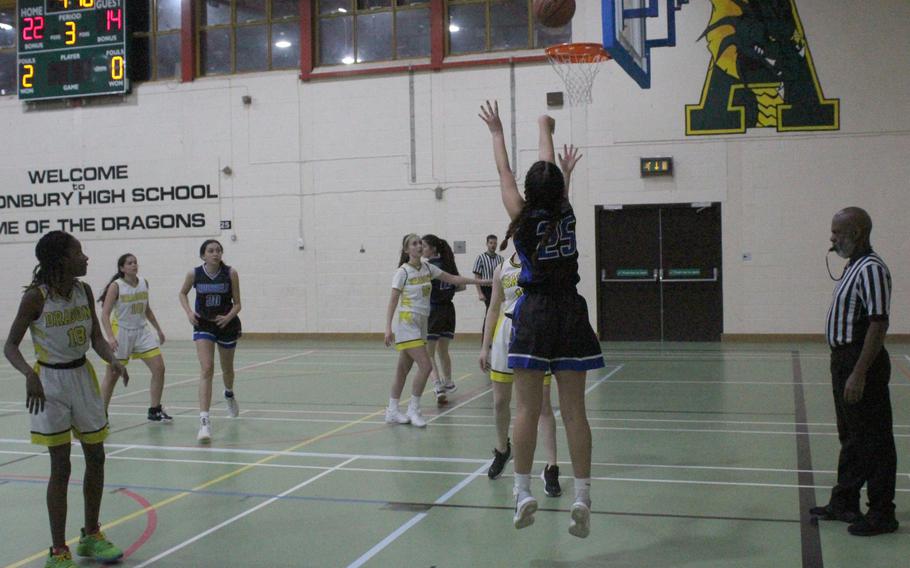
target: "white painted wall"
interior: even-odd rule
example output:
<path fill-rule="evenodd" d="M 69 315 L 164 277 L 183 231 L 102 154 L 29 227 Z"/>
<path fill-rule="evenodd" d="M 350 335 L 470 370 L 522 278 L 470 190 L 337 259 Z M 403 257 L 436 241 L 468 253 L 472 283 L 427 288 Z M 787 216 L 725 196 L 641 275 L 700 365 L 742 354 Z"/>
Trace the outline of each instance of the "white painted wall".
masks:
<path fill-rule="evenodd" d="M 500 204 L 488 133 L 475 114 L 484 98 L 499 98 L 508 136 L 512 111 L 509 67 L 498 67 L 415 74 L 416 182 L 411 182 L 409 76 L 399 75 L 300 83 L 293 71 L 203 79 L 190 83 L 142 83 L 123 104 L 28 112 L 15 98 L 0 97 L 0 128 L 5 142 L 0 157 L 2 193 L 31 191 L 26 172 L 31 169 L 127 163 L 146 186 L 198 178 L 219 187 L 222 219 L 233 220 L 233 230 L 220 233 L 226 260 L 241 273 L 244 330 L 252 332 L 381 332 L 401 237 L 407 232 L 434 233 L 451 240 L 467 240 L 467 254 L 456 256 L 461 272 L 468 272 L 488 233 L 504 234 L 508 220 Z M 824 95 L 841 100 L 840 132 L 779 134 L 769 129 L 731 136 L 685 137 L 685 106 L 699 100 L 710 58 L 704 41 L 696 41 L 710 17 L 710 2 L 694 1 L 678 14 L 678 48 L 655 50 L 653 89 L 643 92 L 614 64 L 607 65 L 596 81 L 593 104 L 584 111 L 556 110 L 558 144 L 571 141 L 583 146 L 585 156 L 574 179 L 573 202 L 578 216 L 583 290 L 595 318 L 594 211 L 596 205 L 720 201 L 723 205 L 725 333 L 820 333 L 832 287 L 823 267 L 831 215 L 845 205 L 868 208 L 874 220 L 873 244 L 890 264 L 894 278 L 892 333 L 910 333 L 910 241 L 905 213 L 910 207 L 910 42 L 905 27 L 910 18 L 910 4 L 903 0 L 870 0 L 860 19 L 848 3 L 825 0 L 797 0 Z M 197 263 L 202 236 L 135 239 L 125 232 L 116 240 L 83 240 L 91 260 L 87 279 L 97 290 L 115 270 L 116 256 L 130 250 L 139 256 L 141 274 L 151 281 L 153 306 L 170 337 L 189 337 L 190 331 L 175 296 L 185 273 Z M 515 67 L 515 109 L 519 173 L 536 159 L 536 116 L 545 111 L 545 92 L 561 89 L 559 80 L 546 64 Z M 0 288 L 11 291 L 0 298 L 0 313 L 10 322 L 33 265 L 33 243 L 14 244 L 0 234 Z M 676 171 L 673 179 L 642 180 L 638 175 L 638 157 L 673 155 Z M 482 310 L 473 290 L 456 297 L 460 333 L 480 330 Z M 575 21 L 577 41 L 598 38 L 597 3 L 581 2 Z M 23 217 L 27 213 L 0 209 L 0 221 Z M 437 184 L 447 189 L 441 202 L 433 196 Z M 240 101 L 244 94 L 254 99 L 248 107 Z"/>

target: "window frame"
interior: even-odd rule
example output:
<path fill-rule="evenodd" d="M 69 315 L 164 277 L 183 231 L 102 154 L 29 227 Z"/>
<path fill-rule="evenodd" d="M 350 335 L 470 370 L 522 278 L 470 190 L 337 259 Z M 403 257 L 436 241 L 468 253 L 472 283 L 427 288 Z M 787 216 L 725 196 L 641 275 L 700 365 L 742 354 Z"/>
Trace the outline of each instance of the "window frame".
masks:
<path fill-rule="evenodd" d="M 149 48 L 148 53 L 150 69 L 150 78 L 145 80 L 136 80 L 137 83 L 182 80 L 182 72 L 178 71 L 173 77 L 158 78 L 158 60 L 157 53 L 159 36 L 175 35 L 180 37 L 181 49 L 180 69 L 182 70 L 183 66 L 183 53 L 182 44 L 184 40 L 183 31 L 184 22 L 182 17 L 183 5 L 183 0 L 181 0 L 180 6 L 181 12 L 181 24 L 179 28 L 159 31 L 158 26 L 158 0 L 148 0 L 149 10 L 149 31 L 131 32 L 131 38 L 148 38 L 149 42 Z"/>
<path fill-rule="evenodd" d="M 348 0 L 352 8 L 350 13 L 320 15 L 319 4 L 322 0 L 304 0 L 304 2 L 310 1 L 313 7 L 314 25 L 311 29 L 311 37 L 307 39 L 312 43 L 315 62 L 321 62 L 320 43 L 320 25 L 322 21 L 352 17 L 352 23 L 354 30 L 352 36 L 352 47 L 355 58 L 354 64 L 382 64 L 395 63 L 406 60 L 430 58 L 431 52 L 426 55 L 411 57 L 398 57 L 398 20 L 397 13 L 402 12 L 409 12 L 426 11 L 432 29 L 432 19 L 431 0 L 420 0 L 419 4 L 397 6 L 397 0 L 390 0 L 390 6 L 365 9 L 357 8 L 357 0 Z M 392 58 L 373 61 L 360 62 L 356 61 L 358 54 L 358 45 L 357 20 L 358 16 L 372 15 L 382 13 L 392 13 L 391 40 L 391 46 Z M 325 68 L 351 65 L 341 62 L 328 64 L 318 63 L 318 67 Z M 429 45 L 432 52 L 432 31 Z"/>
<path fill-rule="evenodd" d="M 191 36 L 193 42 L 194 62 L 193 69 L 194 78 L 217 77 L 276 71 L 285 71 L 299 69 L 299 65 L 295 67 L 273 67 L 272 29 L 275 24 L 302 23 L 302 9 L 304 4 L 312 0 L 298 0 L 298 16 L 285 16 L 277 19 L 272 17 L 272 0 L 266 0 L 265 19 L 246 21 L 241 23 L 237 21 L 237 0 L 229 0 L 231 10 L 230 21 L 226 23 L 204 26 L 199 24 L 202 20 L 204 2 L 193 2 L 189 0 L 183 0 L 184 3 L 189 2 L 193 3 L 193 17 L 194 23 Z M 267 67 L 263 69 L 237 71 L 237 29 L 242 28 L 252 28 L 265 26 L 266 36 L 266 55 Z M 215 73 L 204 73 L 202 57 L 202 38 L 204 33 L 211 30 L 226 30 L 230 30 L 230 71 Z M 302 24 L 300 25 L 300 44 L 310 39 L 304 37 Z"/>

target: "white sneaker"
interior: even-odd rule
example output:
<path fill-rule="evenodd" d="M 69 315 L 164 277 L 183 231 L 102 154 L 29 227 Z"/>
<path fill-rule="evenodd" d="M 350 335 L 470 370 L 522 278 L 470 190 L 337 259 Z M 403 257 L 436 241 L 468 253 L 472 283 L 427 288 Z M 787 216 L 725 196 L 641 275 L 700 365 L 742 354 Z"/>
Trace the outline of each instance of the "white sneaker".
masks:
<path fill-rule="evenodd" d="M 568 530 L 570 534 L 579 538 L 587 538 L 590 532 L 590 505 L 583 502 L 575 502 L 571 508 L 571 522 Z"/>
<path fill-rule="evenodd" d="M 226 407 L 229 415 L 231 418 L 235 418 L 239 416 L 239 405 L 236 399 L 236 396 L 229 397 L 225 396 Z"/>
<path fill-rule="evenodd" d="M 426 427 L 427 422 L 421 413 L 419 409 L 409 409 L 407 413 L 407 417 L 412 425 L 417 427 L 422 428 Z"/>
<path fill-rule="evenodd" d="M 447 392 L 442 382 L 441 381 L 437 381 L 434 386 L 434 391 L 436 398 L 437 404 L 445 404 L 447 401 Z"/>
<path fill-rule="evenodd" d="M 457 386 L 455 384 L 452 379 L 447 379 L 444 383 L 444 387 L 447 393 L 452 393 L 456 391 L 457 390 Z"/>
<path fill-rule="evenodd" d="M 207 418 L 200 418 L 200 427 L 197 436 L 197 441 L 201 443 L 209 443 L 211 440 L 211 435 L 210 420 Z"/>
<path fill-rule="evenodd" d="M 513 517 L 513 524 L 516 529 L 522 529 L 532 525 L 535 521 L 533 514 L 538 510 L 538 502 L 530 493 L 516 496 L 516 504 L 515 513 Z"/>
<path fill-rule="evenodd" d="M 387 408 L 385 414 L 385 422 L 391 424 L 407 424 L 411 421 L 406 415 L 400 412 L 398 408 Z"/>

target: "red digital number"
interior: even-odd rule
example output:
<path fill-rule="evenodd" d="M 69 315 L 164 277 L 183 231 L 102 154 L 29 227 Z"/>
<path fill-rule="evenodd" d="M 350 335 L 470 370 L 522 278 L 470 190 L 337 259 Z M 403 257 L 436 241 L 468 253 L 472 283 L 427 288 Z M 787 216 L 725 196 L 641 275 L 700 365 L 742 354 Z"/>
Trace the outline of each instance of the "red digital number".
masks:
<path fill-rule="evenodd" d="M 43 30 L 45 25 L 43 16 L 37 16 L 33 17 L 27 17 L 23 18 L 24 26 L 22 32 L 22 40 L 27 41 L 38 40 L 43 39 Z"/>
<path fill-rule="evenodd" d="M 121 31 L 122 27 L 122 13 L 120 9 L 115 10 L 106 10 L 106 19 L 107 31 L 112 31 L 112 24 L 116 23 L 116 29 Z"/>

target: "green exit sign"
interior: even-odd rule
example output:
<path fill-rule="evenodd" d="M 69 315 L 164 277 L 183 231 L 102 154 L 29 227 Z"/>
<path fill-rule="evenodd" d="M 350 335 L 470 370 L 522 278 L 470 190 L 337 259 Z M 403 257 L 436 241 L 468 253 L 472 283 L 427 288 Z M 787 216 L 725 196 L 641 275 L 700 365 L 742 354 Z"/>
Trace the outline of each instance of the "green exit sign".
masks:
<path fill-rule="evenodd" d="M 644 157 L 640 159 L 640 171 L 641 177 L 666 176 L 673 176 L 673 157 Z"/>

